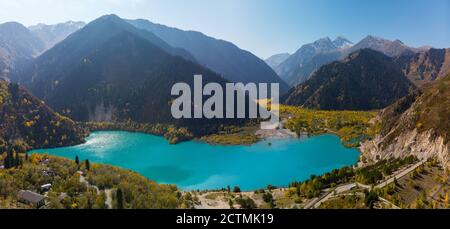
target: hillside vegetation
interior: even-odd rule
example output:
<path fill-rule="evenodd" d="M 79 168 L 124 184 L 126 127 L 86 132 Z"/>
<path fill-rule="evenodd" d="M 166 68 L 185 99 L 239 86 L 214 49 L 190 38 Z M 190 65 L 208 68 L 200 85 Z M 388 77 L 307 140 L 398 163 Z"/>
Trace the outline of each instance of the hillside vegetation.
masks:
<path fill-rule="evenodd" d="M 368 49 L 363 49 L 349 55 L 344 61 L 337 61 L 322 67 L 313 74 L 309 80 L 293 89 L 288 97 L 284 100 L 286 104 L 299 106 L 307 108 L 325 110 L 369 110 L 385 108 L 406 95 L 410 92 L 417 89 L 403 74 L 390 57 L 376 51 Z"/>
<path fill-rule="evenodd" d="M 384 138 L 384 145 L 388 145 L 397 137 L 402 133 L 416 129 L 420 132 L 432 131 L 435 137 L 442 136 L 444 139 L 444 143 L 448 143 L 450 139 L 450 76 L 445 77 L 445 78 L 423 88 L 423 92 L 421 95 L 417 94 L 412 94 L 404 98 L 382 112 L 381 117 L 383 123 L 381 135 L 386 135 Z"/>
<path fill-rule="evenodd" d="M 88 168 L 86 161 L 82 161 L 77 165 L 75 161 L 46 155 L 33 154 L 29 157 L 22 155 L 21 159 L 22 164 L 15 168 L 0 170 L 0 208 L 33 208 L 18 202 L 17 195 L 20 190 L 29 190 L 39 192 L 41 185 L 46 184 L 52 184 L 52 188 L 47 194 L 46 202 L 47 204 L 46 208 L 55 209 L 103 209 L 107 208 L 144 209 L 172 209 L 189 206 L 183 200 L 182 195 L 175 186 L 157 184 L 136 173 L 108 165 L 90 164 Z M 80 179 L 82 175 L 85 179 Z M 110 199 L 110 204 L 106 199 Z"/>
<path fill-rule="evenodd" d="M 148 123 L 144 124 L 131 121 L 125 122 L 115 122 L 117 123 L 109 122 L 92 122 L 80 123 L 79 126 L 90 131 L 90 132 L 97 131 L 112 131 L 119 130 L 123 131 L 136 132 L 149 134 L 166 137 L 172 145 L 186 140 L 190 140 L 193 138 L 193 134 L 188 130 L 184 128 L 177 127 L 173 125 L 163 124 L 152 124 Z"/>
<path fill-rule="evenodd" d="M 337 134 L 341 139 L 344 145 L 351 147 L 357 147 L 361 141 L 368 139 L 376 135 L 379 131 L 379 124 L 375 124 L 370 122 L 376 115 L 376 112 L 356 111 L 324 111 L 299 108 L 300 107 L 281 105 L 280 110 L 282 116 L 287 117 L 287 122 L 285 123 L 285 127 L 295 132 L 299 135 L 305 134 L 314 135 L 329 133 Z"/>
<path fill-rule="evenodd" d="M 45 148 L 72 145 L 82 143 L 84 138 L 84 132 L 76 126 L 75 122 L 66 117 L 60 115 L 56 113 L 41 101 L 33 96 L 25 89 L 15 84 L 8 84 L 7 82 L 0 80 L 0 146 L 2 146 L 2 141 L 5 148 L 7 142 L 11 145 L 18 144 L 26 148 Z M 0 149 L 0 154 L 3 151 Z"/>

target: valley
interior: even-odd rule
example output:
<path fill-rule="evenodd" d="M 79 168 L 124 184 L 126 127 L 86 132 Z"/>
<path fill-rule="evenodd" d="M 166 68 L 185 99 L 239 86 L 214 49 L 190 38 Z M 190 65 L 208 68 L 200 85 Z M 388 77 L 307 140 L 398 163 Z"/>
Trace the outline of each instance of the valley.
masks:
<path fill-rule="evenodd" d="M 434 209 L 449 208 L 450 128 L 450 53 L 448 48 L 411 47 L 399 40 L 391 40 L 370 35 L 355 43 L 341 36 L 331 39 L 326 37 L 302 46 L 294 52 L 273 55 L 265 61 L 232 43 L 195 31 L 184 30 L 159 24 L 143 19 L 125 19 L 112 14 L 102 16 L 88 23 L 70 21 L 53 25 L 39 24 L 28 27 L 16 22 L 0 23 L 0 208 L 15 209 L 239 209 L 404 209 Z M 222 88 L 226 83 L 278 83 L 280 90 L 280 125 L 267 129 L 261 128 L 262 118 L 200 118 L 186 119 L 174 117 L 170 107 L 177 102 L 171 91 L 173 85 L 181 82 L 192 88 L 195 84 L 194 75 L 203 75 L 203 84 L 212 83 Z M 205 100 L 214 95 L 201 92 L 199 98 Z M 197 104 L 191 102 L 186 105 L 192 110 L 198 109 Z"/>

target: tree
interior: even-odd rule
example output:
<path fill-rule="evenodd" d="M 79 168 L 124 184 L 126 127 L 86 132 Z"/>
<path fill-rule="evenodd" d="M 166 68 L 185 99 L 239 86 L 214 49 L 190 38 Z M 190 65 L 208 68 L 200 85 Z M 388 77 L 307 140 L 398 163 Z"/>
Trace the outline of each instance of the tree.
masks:
<path fill-rule="evenodd" d="M 230 207 L 230 209 L 234 209 L 234 204 L 232 198 L 231 200 L 230 198 L 228 203 Z"/>
<path fill-rule="evenodd" d="M 446 192 L 445 199 L 444 201 L 447 206 L 449 206 L 449 192 Z"/>
<path fill-rule="evenodd" d="M 231 191 L 231 189 L 229 185 L 227 187 L 227 192 L 230 193 Z"/>
<path fill-rule="evenodd" d="M 396 177 L 394 177 L 394 181 L 395 187 L 398 186 L 399 186 L 399 185 L 398 181 Z"/>
<path fill-rule="evenodd" d="M 123 197 L 123 193 L 121 189 L 119 187 L 116 192 L 117 208 L 118 209 L 122 209 L 124 208 Z"/>
<path fill-rule="evenodd" d="M 256 209 L 257 207 L 257 206 L 253 199 L 249 198 L 248 198 L 241 197 L 236 199 L 237 203 L 241 206 L 242 209 Z"/>
<path fill-rule="evenodd" d="M 235 186 L 233 190 L 234 193 L 240 193 L 241 191 L 241 189 L 237 186 Z"/>
<path fill-rule="evenodd" d="M 75 159 L 75 163 L 76 163 L 78 167 L 80 163 L 78 155 L 76 155 Z"/>
<path fill-rule="evenodd" d="M 21 165 L 21 163 L 20 156 L 18 152 L 15 153 L 14 162 L 14 167 L 17 168 Z"/>
<path fill-rule="evenodd" d="M 88 160 L 85 161 L 85 166 L 87 171 L 90 171 L 90 161 Z"/>
<path fill-rule="evenodd" d="M 267 187 L 268 190 L 270 191 L 276 189 L 276 187 L 272 185 L 269 184 Z"/>
<path fill-rule="evenodd" d="M 273 195 L 270 193 L 265 193 L 264 195 L 263 193 L 263 198 L 264 202 L 268 203 L 270 208 L 272 208 L 272 210 L 275 206 Z"/>
<path fill-rule="evenodd" d="M 376 191 L 375 190 L 371 190 L 369 191 L 365 190 L 364 195 L 365 193 L 365 197 L 364 202 L 367 207 L 371 209 L 375 208 L 374 207 L 375 202 L 379 200 L 379 197 Z"/>
<path fill-rule="evenodd" d="M 264 195 L 263 193 L 263 198 L 264 202 L 268 203 L 272 201 L 273 201 L 273 195 L 270 193 L 265 193 Z"/>
<path fill-rule="evenodd" d="M 13 150 L 9 150 L 5 158 L 4 159 L 4 166 L 6 169 L 10 169 L 10 168 L 14 167 L 14 157 Z"/>

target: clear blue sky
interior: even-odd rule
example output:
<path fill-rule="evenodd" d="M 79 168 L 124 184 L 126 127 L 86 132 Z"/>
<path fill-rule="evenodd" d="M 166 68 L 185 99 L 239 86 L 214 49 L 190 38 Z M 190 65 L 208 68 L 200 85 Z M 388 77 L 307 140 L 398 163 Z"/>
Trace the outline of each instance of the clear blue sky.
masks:
<path fill-rule="evenodd" d="M 88 22 L 102 15 L 113 13 L 125 18 L 144 18 L 159 23 L 184 29 L 200 31 L 211 36 L 233 42 L 242 48 L 250 51 L 263 58 L 282 52 L 293 52 L 302 45 L 323 37 L 328 36 L 332 38 L 341 35 L 353 41 L 357 41 L 369 34 L 390 39 L 399 39 L 411 46 L 431 45 L 437 47 L 450 47 L 450 0 L 0 0 L 0 23 L 8 21 L 17 21 L 27 25 L 35 24 L 39 22 L 54 23 L 70 20 L 80 20 Z"/>

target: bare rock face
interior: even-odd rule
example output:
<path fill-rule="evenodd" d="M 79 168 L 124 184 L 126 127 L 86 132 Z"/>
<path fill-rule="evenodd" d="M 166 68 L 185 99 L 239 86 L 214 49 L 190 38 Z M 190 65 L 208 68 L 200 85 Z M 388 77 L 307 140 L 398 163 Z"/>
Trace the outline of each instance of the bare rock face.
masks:
<path fill-rule="evenodd" d="M 422 95 L 409 95 L 387 108 L 380 112 L 378 119 L 381 124 L 381 131 L 379 135 L 372 140 L 364 142 L 360 147 L 361 151 L 366 158 L 370 160 L 376 160 L 394 157 L 402 157 L 414 155 L 421 159 L 436 158 L 446 167 L 450 167 L 450 75 L 447 76 L 424 88 Z"/>
<path fill-rule="evenodd" d="M 414 55 L 402 56 L 395 58 L 395 62 L 399 65 L 405 75 L 415 84 L 420 87 L 428 83 L 444 78 L 450 71 L 450 49 L 435 49 L 431 48 L 431 49 L 425 51 L 419 52 Z"/>
<path fill-rule="evenodd" d="M 417 129 L 412 130 L 414 131 L 403 133 L 395 139 L 393 143 L 383 148 L 384 137 L 379 136 L 371 141 L 366 141 L 361 145 L 360 149 L 364 157 L 372 161 L 389 158 L 399 158 L 414 155 L 421 159 L 426 159 L 436 157 L 440 162 L 450 168 L 450 145 L 444 143 L 443 137 L 434 137 L 431 131 L 422 133 L 419 133 Z"/>

